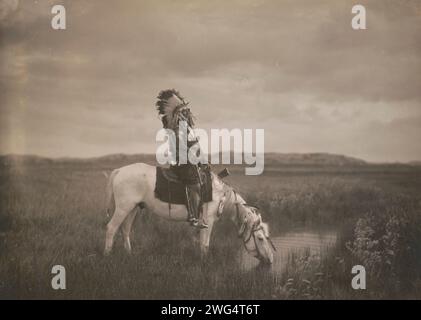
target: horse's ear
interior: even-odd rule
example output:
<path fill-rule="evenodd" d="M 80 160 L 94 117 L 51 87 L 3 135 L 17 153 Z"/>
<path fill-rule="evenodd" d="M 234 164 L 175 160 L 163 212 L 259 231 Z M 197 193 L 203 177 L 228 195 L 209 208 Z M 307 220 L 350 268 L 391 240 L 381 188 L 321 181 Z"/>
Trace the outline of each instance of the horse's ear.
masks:
<path fill-rule="evenodd" d="M 223 170 L 218 173 L 218 177 L 221 179 L 222 179 L 230 175 L 230 173 L 228 169 L 226 168 L 223 169 Z"/>

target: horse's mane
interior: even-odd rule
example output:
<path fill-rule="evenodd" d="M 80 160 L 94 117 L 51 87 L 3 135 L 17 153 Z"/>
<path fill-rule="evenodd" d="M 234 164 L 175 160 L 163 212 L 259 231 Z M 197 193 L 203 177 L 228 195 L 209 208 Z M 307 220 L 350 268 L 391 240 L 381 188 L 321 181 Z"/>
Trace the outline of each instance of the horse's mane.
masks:
<path fill-rule="evenodd" d="M 237 194 L 237 196 L 240 196 L 244 202 L 244 203 L 241 204 L 247 207 L 258 209 L 260 209 L 258 206 L 250 204 L 249 205 L 246 201 L 236 189 L 235 187 L 230 184 L 226 181 L 220 178 L 217 174 L 213 173 L 214 178 L 218 179 L 218 180 L 223 186 L 229 190 L 231 194 Z"/>

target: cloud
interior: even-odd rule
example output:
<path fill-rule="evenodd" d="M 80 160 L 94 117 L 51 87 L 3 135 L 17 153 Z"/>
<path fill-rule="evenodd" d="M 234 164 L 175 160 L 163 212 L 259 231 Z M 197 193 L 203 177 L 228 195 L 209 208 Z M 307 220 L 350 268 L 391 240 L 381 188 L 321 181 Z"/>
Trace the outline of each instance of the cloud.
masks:
<path fill-rule="evenodd" d="M 160 126 L 154 106 L 156 94 L 163 88 L 177 88 L 189 99 L 201 127 L 263 127 L 267 134 L 266 149 L 274 151 L 326 151 L 356 155 L 369 159 L 390 158 L 390 150 L 396 159 L 421 158 L 415 137 L 408 131 L 402 129 L 396 119 L 417 119 L 420 113 L 421 29 L 421 7 L 418 1 L 361 1 L 367 8 L 367 30 L 355 31 L 350 28 L 352 1 L 266 1 L 262 0 L 232 1 L 115 1 L 59 1 L 66 6 L 67 30 L 55 31 L 50 26 L 51 6 L 58 1 L 39 1 L 3 2 L 0 8 L 0 59 L 0 90 L 5 93 L 1 99 L 2 152 L 40 153 L 46 155 L 93 155 L 98 153 L 154 151 L 154 133 Z M 373 122 L 380 126 L 387 123 L 389 133 L 400 131 L 399 137 L 406 142 L 400 145 L 389 145 L 368 130 Z M 9 143 L 17 133 L 26 142 L 18 145 Z"/>
<path fill-rule="evenodd" d="M 3 0 L 0 4 L 0 22 L 3 23 L 9 16 L 15 12 L 18 6 L 19 2 L 18 0 Z"/>

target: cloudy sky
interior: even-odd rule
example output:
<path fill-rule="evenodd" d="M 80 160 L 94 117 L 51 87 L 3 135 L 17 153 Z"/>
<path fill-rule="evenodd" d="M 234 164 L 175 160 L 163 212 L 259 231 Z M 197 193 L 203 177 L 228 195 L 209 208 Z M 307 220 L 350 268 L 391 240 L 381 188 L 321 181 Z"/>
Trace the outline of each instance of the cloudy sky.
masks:
<path fill-rule="evenodd" d="M 404 0 L 355 1 L 281 0 L 176 0 L 72 1 L 46 0 L 1 0 L 0 9 L 0 153 L 25 153 L 56 157 L 67 156 L 89 157 L 113 153 L 152 153 L 156 150 L 155 133 L 161 125 L 154 106 L 156 96 L 161 89 L 176 88 L 189 100 L 200 128 L 265 128 L 265 150 L 281 152 L 326 152 L 350 155 L 372 161 L 405 161 L 421 159 L 421 2 Z M 357 3 L 365 4 L 367 11 L 367 30 L 354 31 L 351 27 L 351 7 Z M 54 4 L 64 4 L 67 16 L 67 30 L 58 31 L 51 28 L 51 9 Z"/>

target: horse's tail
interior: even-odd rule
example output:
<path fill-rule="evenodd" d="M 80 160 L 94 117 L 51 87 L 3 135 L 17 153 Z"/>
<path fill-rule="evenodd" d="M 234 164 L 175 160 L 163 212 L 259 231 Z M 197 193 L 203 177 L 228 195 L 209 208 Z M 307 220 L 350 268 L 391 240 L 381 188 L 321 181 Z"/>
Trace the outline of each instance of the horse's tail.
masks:
<path fill-rule="evenodd" d="M 116 169 L 112 171 L 110 175 L 109 175 L 105 172 L 102 173 L 108 178 L 108 180 L 106 188 L 106 192 L 105 209 L 107 218 L 110 218 L 112 214 L 115 209 L 115 202 L 113 188 L 113 184 L 114 178 L 118 171 L 117 169 Z"/>

